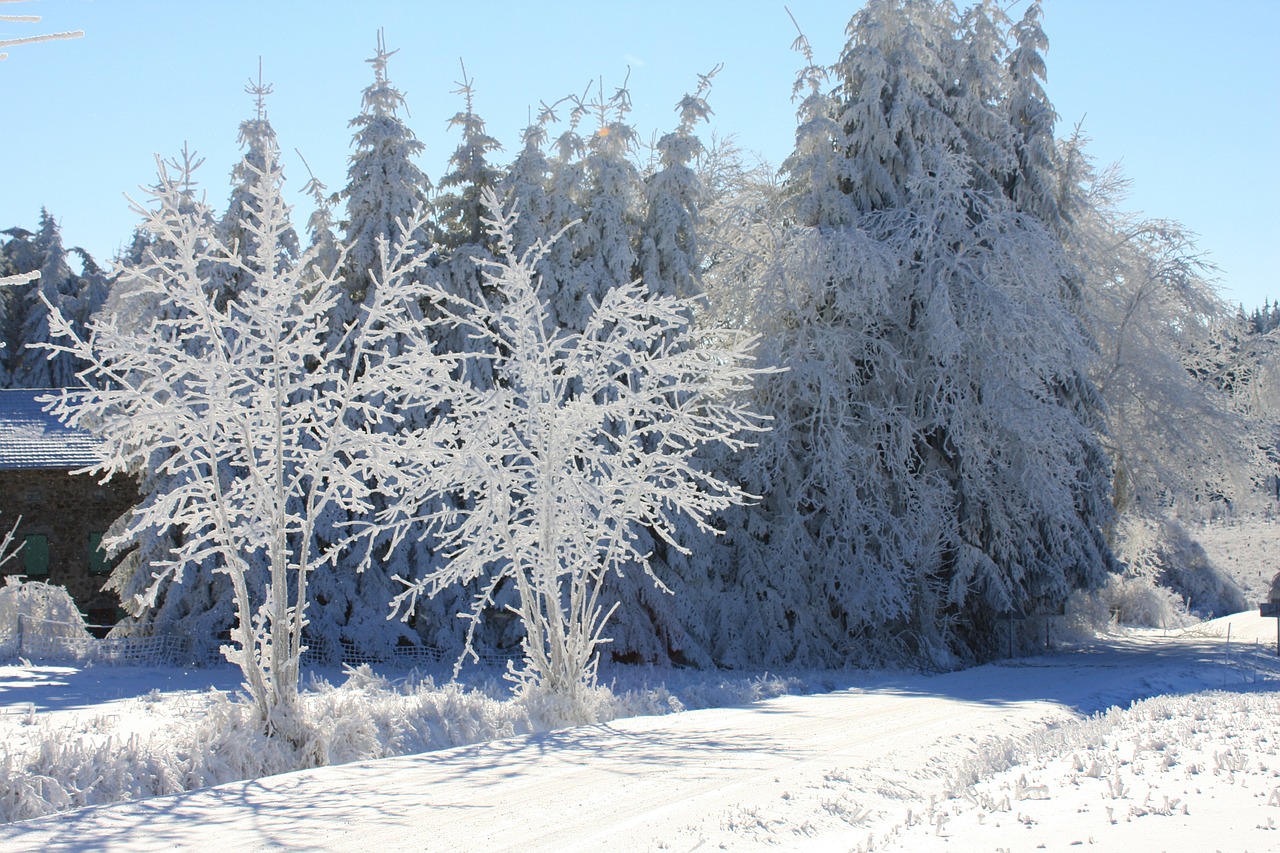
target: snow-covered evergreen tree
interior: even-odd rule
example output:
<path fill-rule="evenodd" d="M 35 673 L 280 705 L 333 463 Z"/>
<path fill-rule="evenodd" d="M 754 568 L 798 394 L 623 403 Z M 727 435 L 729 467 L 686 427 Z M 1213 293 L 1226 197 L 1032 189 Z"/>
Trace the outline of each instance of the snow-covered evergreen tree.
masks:
<path fill-rule="evenodd" d="M 563 329 L 582 330 L 593 309 L 612 288 L 629 285 L 636 275 L 636 252 L 635 239 L 640 218 L 641 179 L 633 158 L 636 134 L 629 122 L 630 96 L 625 83 L 607 98 L 601 81 L 592 100 L 574 106 L 595 119 L 595 131 L 584 143 L 580 162 L 572 161 L 564 138 L 557 165 L 557 184 L 552 193 L 568 193 L 580 211 L 581 224 L 571 231 L 572 260 L 567 269 L 555 253 L 551 259 L 551 268 L 558 277 L 550 294 L 553 316 Z"/>
<path fill-rule="evenodd" d="M 953 114 L 964 138 L 966 149 L 973 163 L 973 188 L 987 194 L 1012 193 L 1014 180 L 1018 166 L 1015 131 L 1007 109 L 1009 81 L 1005 66 L 1008 55 L 1009 20 L 997 0 L 983 0 L 964 13 L 954 51 L 956 55 L 952 62 L 957 70 L 952 91 Z M 1053 125 L 1051 120 L 1047 128 L 1051 146 Z"/>
<path fill-rule="evenodd" d="M 1061 233 L 1063 215 L 1057 203 L 1060 196 L 1054 127 L 1057 115 L 1043 87 L 1047 73 L 1043 54 L 1048 48 L 1048 40 L 1040 25 L 1041 8 L 1038 0 L 1029 5 L 1022 18 L 1013 28 L 1015 46 L 1008 58 L 1008 114 L 1014 133 L 1017 165 L 1006 186 L 1006 191 L 1019 210 L 1034 216 L 1057 233 Z"/>
<path fill-rule="evenodd" d="M 489 155 L 502 148 L 496 140 L 486 132 L 484 120 L 475 112 L 473 82 L 462 65 L 462 79 L 454 93 L 463 97 L 464 107 L 449 120 L 450 127 L 458 129 L 462 135 L 462 141 L 449 160 L 450 171 L 441 176 L 434 204 L 441 233 L 440 242 L 447 250 L 464 245 L 482 245 L 488 237 L 483 224 L 482 195 L 496 187 L 501 177 L 500 171 L 489 163 Z"/>
<path fill-rule="evenodd" d="M 405 96 L 389 81 L 388 62 L 397 51 L 388 51 L 380 29 L 374 56 L 367 60 L 373 68 L 374 80 L 363 92 L 360 113 L 348 123 L 354 130 L 347 185 L 336 196 L 347 206 L 340 227 L 345 255 L 339 271 L 345 296 L 336 302 L 329 323 L 331 348 L 341 351 L 352 346 L 347 331 L 360 315 L 361 305 L 380 298 L 375 290 L 383 245 L 410 247 L 419 256 L 415 275 L 427 275 L 427 256 L 432 246 L 432 230 L 423 214 L 428 210 L 430 182 L 414 161 L 424 148 L 401 118 L 400 111 L 406 107 Z M 402 623 L 385 619 L 384 605 L 399 587 L 390 579 L 397 573 L 416 577 L 419 562 L 429 560 L 414 543 L 403 543 L 390 554 L 384 549 L 366 571 L 354 572 L 360 556 L 350 552 L 338 556 L 342 571 L 317 575 L 312 588 L 314 597 L 309 632 L 316 647 L 332 660 L 339 654 L 338 643 L 354 644 L 360 654 L 380 655 L 412 635 Z M 358 519 L 334 504 L 317 520 L 316 533 L 321 548 L 341 540 L 347 525 Z M 430 412 L 419 409 L 405 412 L 403 421 L 385 426 L 390 433 L 424 425 Z M 380 408 L 391 397 L 372 387 L 360 404 Z M 401 342 L 395 336 L 384 341 L 385 357 L 393 358 Z M 456 623 L 440 615 L 437 621 Z"/>
<path fill-rule="evenodd" d="M 224 265 L 214 271 L 215 279 L 214 288 L 221 300 L 232 299 L 257 272 L 243 269 L 246 264 L 251 266 L 259 256 L 258 247 L 251 243 L 255 236 L 245 223 L 253 221 L 259 213 L 253 209 L 257 197 L 253 183 L 266 173 L 264 167 L 268 159 L 279 162 L 279 148 L 275 133 L 267 116 L 266 97 L 273 92 L 273 86 L 263 83 L 260 61 L 258 80 L 249 82 L 244 91 L 254 97 L 255 116 L 240 123 L 238 141 L 244 152 L 243 157 L 232 170 L 232 190 L 227 208 L 218 225 L 218 239 L 225 245 L 237 249 L 241 264 Z M 298 236 L 290 227 L 281 236 L 278 258 L 275 263 L 283 268 L 292 264 L 300 254 Z"/>
<path fill-rule="evenodd" d="M 556 110 L 560 102 L 549 105 L 541 103 L 537 117 L 522 131 L 520 152 L 502 175 L 499 193 L 505 208 L 512 210 L 518 215 L 513 224 L 512 240 L 517 251 L 522 253 L 537 243 L 553 236 L 548 231 L 554 219 L 550 189 L 552 165 L 547 153 L 549 141 L 549 127 L 557 118 Z"/>
<path fill-rule="evenodd" d="M 17 289 L 15 293 L 17 305 L 15 321 L 18 327 L 12 355 L 12 382 L 15 387 L 36 388 L 65 387 L 73 382 L 78 365 L 68 354 L 53 355 L 39 346 L 50 341 L 49 311 L 45 304 L 51 304 L 73 316 L 82 316 L 77 304 L 80 280 L 72 271 L 57 222 L 47 210 L 42 209 L 38 229 L 32 240 L 32 250 L 39 263 L 40 278 Z"/>
<path fill-rule="evenodd" d="M 1111 563 L 1103 536 L 1109 514 L 1107 460 L 1096 439 L 1099 401 L 1086 373 L 1091 351 L 1064 286 L 1070 265 L 1044 224 L 1015 210 L 1002 193 L 974 185 L 991 163 L 978 164 L 969 142 L 993 138 L 989 108 L 978 112 L 981 128 L 963 128 L 958 120 L 976 113 L 961 97 L 990 102 L 965 91 L 959 69 L 976 56 L 956 40 L 964 32 L 951 5 L 902 0 L 873 0 L 854 16 L 845 53 L 833 69 L 838 82 L 834 104 L 824 96 L 811 58 L 800 79 L 801 107 L 796 153 L 786 162 L 789 227 L 776 235 L 754 271 L 765 363 L 790 369 L 761 381 L 761 411 L 775 418 L 775 429 L 745 466 L 747 487 L 765 498 L 731 534 L 739 553 L 735 586 L 745 591 L 723 614 L 717 655 L 746 648 L 748 658 L 836 663 L 851 656 L 910 654 L 940 661 L 991 653 L 997 612 L 1059 607 L 1073 588 L 1096 586 Z M 989 44 L 976 55 L 989 75 L 996 49 Z"/>
<path fill-rule="evenodd" d="M 652 292 L 686 298 L 701 294 L 700 270 L 702 258 L 697 236 L 701 225 L 699 214 L 703 191 L 693 163 L 704 149 L 695 132 L 698 123 L 710 120 L 712 113 L 707 97 L 714 76 L 720 70 L 719 66 L 700 77 L 698 89 L 683 97 L 676 108 L 681 116 L 677 128 L 659 139 L 656 147 L 660 167 L 644 180 L 644 219 L 640 231 L 639 262 L 641 277 Z"/>
<path fill-rule="evenodd" d="M 405 105 L 405 96 L 391 83 L 387 73 L 389 60 L 397 51 L 388 51 L 380 29 L 376 53 L 368 61 L 374 69 L 374 82 L 363 91 L 361 112 L 348 124 L 355 130 L 347 184 L 339 196 L 346 205 L 346 214 L 342 224 L 345 242 L 350 249 L 342 272 L 351 300 L 358 303 L 366 297 L 371 284 L 370 271 L 376 269 L 379 241 L 394 241 L 400 233 L 400 222 L 416 221 L 419 213 L 427 208 L 431 183 L 414 161 L 424 147 L 400 118 L 399 112 Z M 424 252 L 433 243 L 428 233 L 411 235 Z M 355 312 L 348 307 L 337 319 L 339 329 Z"/>
<path fill-rule="evenodd" d="M 340 266 L 341 252 L 336 234 L 332 208 L 335 200 L 333 196 L 326 192 L 327 187 L 310 170 L 308 165 L 309 180 L 302 189 L 303 193 L 310 196 L 314 205 L 306 226 L 314 270 L 321 274 L 330 274 Z"/>

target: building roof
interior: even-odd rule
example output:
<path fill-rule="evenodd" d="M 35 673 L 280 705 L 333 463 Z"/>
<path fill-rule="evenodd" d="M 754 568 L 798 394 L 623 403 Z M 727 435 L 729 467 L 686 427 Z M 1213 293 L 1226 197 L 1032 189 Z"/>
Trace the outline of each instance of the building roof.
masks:
<path fill-rule="evenodd" d="M 47 389 L 0 389 L 0 470 L 25 469 L 72 469 L 85 467 L 100 461 L 97 451 L 101 442 L 87 431 L 67 427 L 44 410 L 37 398 L 54 393 Z"/>

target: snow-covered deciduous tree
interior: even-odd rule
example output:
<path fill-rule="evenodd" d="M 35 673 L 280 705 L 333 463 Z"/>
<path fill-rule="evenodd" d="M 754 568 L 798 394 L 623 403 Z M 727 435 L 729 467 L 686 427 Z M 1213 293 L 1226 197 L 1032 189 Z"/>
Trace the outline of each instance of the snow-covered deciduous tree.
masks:
<path fill-rule="evenodd" d="M 0 48 L 57 40 L 74 39 L 81 38 L 84 34 L 84 30 L 75 30 L 34 35 L 14 38 L 0 39 Z M 38 23 L 42 17 L 35 15 L 6 15 L 0 15 L 0 22 L 21 22 Z M 8 53 L 0 52 L 0 62 L 8 58 Z M 22 2 L 22 0 L 0 0 L 1 3 Z"/>
<path fill-rule="evenodd" d="M 23 543 L 17 541 L 16 536 L 18 527 L 21 522 L 21 517 L 14 522 L 12 527 L 5 532 L 3 536 L 0 536 L 0 567 L 2 567 L 11 560 L 14 559 L 23 547 Z"/>
<path fill-rule="evenodd" d="M 1091 373 L 1106 402 L 1106 445 L 1115 467 L 1115 500 L 1118 511 L 1157 519 L 1168 510 L 1194 517 L 1204 512 L 1211 499 L 1238 501 L 1255 488 L 1255 479 L 1268 470 L 1262 449 L 1271 442 L 1262 425 L 1244 415 L 1228 388 L 1220 344 L 1231 315 L 1208 279 L 1213 270 L 1196 247 L 1193 235 L 1175 221 L 1139 218 L 1120 209 L 1129 184 L 1116 168 L 1096 172 L 1084 150 L 1085 140 L 1078 135 L 1064 145 L 1064 210 L 1070 218 L 1066 244 L 1080 273 L 1085 308 L 1099 351 Z"/>
<path fill-rule="evenodd" d="M 691 465 L 692 454 L 705 445 L 719 443 L 738 448 L 760 424 L 742 395 L 752 379 L 751 342 L 737 332 L 691 328 L 689 301 L 647 293 L 639 281 L 609 289 L 578 331 L 554 327 L 534 272 L 546 246 L 536 246 L 517 256 L 512 241 L 513 217 L 490 192 L 488 225 L 500 251 L 487 274 L 496 298 L 492 304 L 462 304 L 440 293 L 455 322 L 490 340 L 496 384 L 485 407 L 461 421 L 458 480 L 468 509 L 445 516 L 442 525 L 451 561 L 439 571 L 409 586 L 399 600 L 404 606 L 451 583 L 484 580 L 472 617 L 486 606 L 500 580 L 508 579 L 518 588 L 518 613 L 525 627 L 524 664 L 511 674 L 524 690 L 545 691 L 572 699 L 594 683 L 598 652 L 613 605 L 600 597 L 604 578 L 625 569 L 640 572 L 658 586 L 646 553 L 637 549 L 636 529 L 647 529 L 677 550 L 675 519 L 684 514 L 702 525 L 716 511 L 748 499 L 738 487 Z"/>
<path fill-rule="evenodd" d="M 172 251 L 149 255 L 149 266 L 131 271 L 130 298 L 150 297 L 146 321 L 127 316 L 123 303 L 99 315 L 83 340 L 51 306 L 54 329 L 65 342 L 54 347 L 86 360 L 81 387 L 53 398 L 52 409 L 69 423 L 94 430 L 103 440 L 103 460 L 94 470 L 107 475 L 135 471 L 158 460 L 169 481 L 115 536 L 117 548 L 150 531 L 177 527 L 182 533 L 170 562 L 149 566 L 156 582 L 190 564 L 209 565 L 229 578 L 237 619 L 224 654 L 241 668 L 247 693 L 264 728 L 302 747 L 309 737 L 298 708 L 298 675 L 310 575 L 335 559 L 335 552 L 314 549 L 313 524 L 327 506 L 367 513 L 373 484 L 394 479 L 397 463 L 410 454 L 422 471 L 447 428 L 408 435 L 386 428 L 415 408 L 435 406 L 446 392 L 452 363 L 432 355 L 417 309 L 422 293 L 412 282 L 420 262 L 410 237 L 417 223 L 407 222 L 395 247 L 384 242 L 370 277 L 379 285 L 347 332 L 349 347 L 328 347 L 327 317 L 341 292 L 334 278 L 315 279 L 306 258 L 296 266 L 278 262 L 291 228 L 281 193 L 280 168 L 270 151 L 251 183 L 253 203 L 242 226 L 257 254 L 247 262 L 222 242 L 198 213 L 183 212 L 184 197 L 163 174 L 155 209 L 138 209 L 153 237 Z M 225 302 L 209 292 L 208 270 L 226 264 L 243 276 L 244 286 Z M 250 586 L 251 567 L 260 562 L 267 566 L 263 592 Z M 401 343 L 393 352 L 384 343 L 393 336 Z M 375 390 L 384 407 L 370 406 Z"/>
<path fill-rule="evenodd" d="M 114 552 L 117 563 L 104 588 L 117 594 L 128 617 L 114 629 L 122 635 L 168 633 L 184 636 L 199 657 L 216 651 L 219 637 L 227 633 L 235 620 L 234 599 L 227 575 L 215 571 L 213 559 L 186 563 L 156 577 L 152 568 L 171 564 L 185 536 L 178 526 L 133 526 L 135 517 L 146 516 L 163 497 L 181 487 L 185 476 L 165 464 L 170 451 L 160 449 L 130 472 L 138 482 L 141 503 L 115 521 L 108 532 L 116 535 L 128 529 L 135 532 Z M 177 330 L 173 323 L 186 312 L 181 302 L 163 297 L 163 290 L 155 286 L 156 272 L 185 252 L 198 257 L 199 272 L 212 299 L 214 288 L 205 243 L 217 229 L 216 219 L 201 193 L 195 175 L 205 160 L 185 145 L 179 155 L 158 164 L 158 180 L 151 190 L 152 197 L 175 200 L 177 214 L 188 219 L 181 233 L 197 234 L 191 247 L 178 246 L 166 236 L 174 231 L 153 233 L 145 224 L 136 229 L 128 249 L 119 260 L 119 269 L 104 309 L 120 332 L 144 335 L 152 328 Z"/>

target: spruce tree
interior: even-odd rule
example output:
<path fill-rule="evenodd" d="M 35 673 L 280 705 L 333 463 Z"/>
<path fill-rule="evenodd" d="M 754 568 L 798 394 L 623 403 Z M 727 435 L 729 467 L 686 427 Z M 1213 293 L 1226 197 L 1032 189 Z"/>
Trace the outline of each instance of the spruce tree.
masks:
<path fill-rule="evenodd" d="M 374 71 L 374 82 L 363 91 L 361 112 L 348 123 L 355 130 L 352 143 L 355 150 L 350 159 L 347 184 L 338 196 L 347 206 L 342 228 L 349 253 L 343 271 L 346 287 L 355 303 L 363 300 L 371 283 L 369 271 L 377 268 L 379 239 L 394 242 L 399 233 L 400 223 L 407 223 L 427 207 L 432 184 L 414 161 L 424 147 L 402 120 L 399 113 L 406 105 L 405 97 L 391 82 L 387 73 L 390 58 L 397 52 L 386 50 L 383 34 L 379 29 L 377 48 L 369 62 Z M 419 233 L 410 235 L 419 241 L 424 251 L 430 246 L 432 234 Z"/>
<path fill-rule="evenodd" d="M 239 264 L 223 264 L 214 274 L 214 288 L 220 291 L 218 297 L 222 301 L 233 299 L 245 284 L 261 271 L 255 269 L 258 248 L 254 241 L 253 223 L 262 215 L 257 208 L 257 187 L 265 178 L 265 165 L 269 160 L 279 162 L 279 148 L 275 133 L 267 116 L 266 97 L 273 92 L 273 86 L 263 83 L 260 61 L 257 81 L 250 80 L 244 91 L 254 97 L 255 116 L 240 123 L 238 141 L 244 152 L 241 161 L 234 166 L 231 173 L 232 189 L 227 209 L 218 223 L 217 237 L 224 244 L 237 250 Z M 282 270 L 292 265 L 301 252 L 296 232 L 290 228 L 282 235 L 277 267 Z"/>
<path fill-rule="evenodd" d="M 361 112 L 349 123 L 354 131 L 347 185 L 336 197 L 346 205 L 345 219 L 339 224 L 347 254 L 340 270 L 344 294 L 335 304 L 329 321 L 330 347 L 340 349 L 349 345 L 347 333 L 373 295 L 377 272 L 396 258 L 383 256 L 391 245 L 421 261 L 431 249 L 433 236 L 425 222 L 431 183 L 414 162 L 424 147 L 399 116 L 407 101 L 388 76 L 389 59 L 398 51 L 388 51 L 380 29 L 374 56 L 368 60 L 374 71 L 374 82 L 363 91 Z M 384 657 L 398 641 L 416 642 L 418 638 L 406 623 L 387 619 L 384 606 L 401 589 L 393 577 L 417 578 L 431 566 L 431 551 L 410 537 L 391 548 L 387 539 L 375 543 L 380 558 L 362 571 L 352 571 L 360 555 L 345 552 L 337 557 L 340 571 L 315 575 L 311 588 L 308 637 L 314 651 L 334 662 L 341 654 Z M 452 650 L 460 647 L 460 631 L 453 630 L 459 620 L 446 618 L 431 602 L 414 618 L 429 641 Z M 325 548 L 342 539 L 355 517 L 345 508 L 330 505 L 318 518 L 315 527 L 318 548 Z M 423 424 L 431 413 L 413 409 L 405 412 L 399 426 L 383 424 L 381 429 L 409 429 Z M 375 391 L 358 404 L 381 407 L 384 395 Z M 384 357 L 394 357 L 400 338 L 384 341 Z M 419 262 L 414 275 L 426 275 L 425 262 Z"/>
<path fill-rule="evenodd" d="M 747 510 L 737 570 L 748 573 L 746 608 L 746 642 L 765 657 L 832 663 L 847 655 L 924 657 L 940 663 L 993 653 L 997 613 L 1059 607 L 1072 589 L 1097 586 L 1111 563 L 1104 539 L 1109 511 L 1106 459 L 1097 440 L 1099 399 L 1086 375 L 1090 349 L 1065 287 L 1070 265 L 1046 225 L 1021 214 L 990 183 L 975 185 L 975 177 L 991 170 L 988 142 L 998 138 L 989 108 L 999 83 L 990 77 L 999 48 L 990 32 L 976 51 L 950 5 L 903 0 L 873 0 L 851 21 L 845 53 L 832 70 L 837 80 L 835 103 L 825 103 L 812 69 L 801 76 L 802 108 L 796 152 L 786 165 L 790 226 L 758 265 L 753 286 L 760 299 L 764 355 L 787 372 L 764 378 L 759 392 L 776 428 L 743 470 L 762 503 Z"/>
<path fill-rule="evenodd" d="M 49 304 L 69 314 L 74 312 L 80 282 L 71 270 L 57 221 L 47 210 L 42 208 L 37 232 L 32 240 L 32 248 L 41 277 L 17 290 L 20 302 L 17 320 L 20 325 L 13 358 L 12 382 L 16 387 L 35 388 L 65 387 L 74 381 L 77 364 L 69 355 L 62 353 L 49 358 L 50 353 L 37 347 L 50 342 Z"/>
<path fill-rule="evenodd" d="M 1057 233 L 1061 233 L 1063 213 L 1058 206 L 1059 187 L 1054 129 L 1057 115 L 1044 89 L 1047 72 L 1043 53 L 1048 47 L 1048 40 L 1040 25 L 1041 7 L 1037 0 L 1029 5 L 1022 18 L 1013 28 L 1014 48 L 1008 57 L 1008 115 L 1013 130 L 1017 164 L 1006 185 L 1006 193 L 1014 202 L 1018 210 L 1031 214 Z"/>

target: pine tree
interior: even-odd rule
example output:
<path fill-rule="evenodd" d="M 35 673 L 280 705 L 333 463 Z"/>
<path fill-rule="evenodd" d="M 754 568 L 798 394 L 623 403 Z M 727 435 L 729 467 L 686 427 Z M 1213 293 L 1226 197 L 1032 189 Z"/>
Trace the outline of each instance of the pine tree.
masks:
<path fill-rule="evenodd" d="M 383 34 L 379 31 L 376 53 L 369 61 L 374 71 L 374 82 L 363 91 L 361 112 L 349 123 L 355 130 L 347 184 L 337 197 L 346 203 L 346 218 L 341 224 L 346 257 L 339 271 L 345 295 L 335 303 L 329 322 L 330 346 L 340 352 L 350 346 L 348 331 L 360 316 L 361 305 L 377 298 L 374 282 L 385 247 L 395 245 L 417 256 L 416 276 L 427 276 L 426 261 L 432 238 L 425 215 L 431 183 L 413 161 L 424 147 L 398 116 L 406 97 L 392 85 L 387 73 L 389 60 L 397 51 L 386 50 Z M 352 571 L 360 555 L 345 552 L 337 558 L 342 571 L 317 575 L 311 589 L 313 599 L 307 638 L 318 652 L 334 662 L 342 652 L 342 643 L 360 655 L 384 655 L 398 642 L 416 642 L 418 638 L 402 621 L 387 619 L 382 607 L 400 588 L 393 576 L 418 577 L 431 565 L 431 552 L 411 537 L 394 544 L 384 538 L 377 543 L 379 559 L 360 572 Z M 319 548 L 325 548 L 342 539 L 351 522 L 359 520 L 343 507 L 331 505 L 320 515 L 314 528 Z M 461 641 L 457 621 L 428 607 L 418 619 L 422 634 L 446 648 L 456 648 Z M 432 412 L 416 409 L 404 412 L 398 425 L 384 424 L 382 428 L 392 433 L 426 425 Z M 358 403 L 376 408 L 384 405 L 386 394 L 371 389 L 367 398 Z M 383 342 L 387 358 L 394 358 L 402 340 L 394 337 Z M 430 631 L 437 622 L 446 626 L 445 636 Z M 375 511 L 382 508 L 375 495 Z"/>
<path fill-rule="evenodd" d="M 244 152 L 243 158 L 232 170 L 232 190 L 228 206 L 218 225 L 217 237 L 224 245 L 235 247 L 238 253 L 236 262 L 227 263 L 215 272 L 214 287 L 222 301 L 234 298 L 247 281 L 252 280 L 260 271 L 253 268 L 259 253 L 254 241 L 253 221 L 261 215 L 257 208 L 255 182 L 261 180 L 267 159 L 279 162 L 279 148 L 275 133 L 267 116 L 265 101 L 274 88 L 262 82 L 262 70 L 260 61 L 258 81 L 249 81 L 244 91 L 254 97 L 255 117 L 240 123 L 238 141 Z M 282 235 L 276 264 L 282 269 L 293 264 L 301 252 L 297 235 L 291 227 Z"/>
<path fill-rule="evenodd" d="M 48 210 L 42 209 L 37 233 L 32 240 L 32 250 L 39 263 L 40 278 L 16 291 L 20 302 L 17 320 L 20 326 L 13 356 L 12 382 L 16 387 L 35 388 L 66 387 L 74 382 L 77 365 L 74 359 L 63 353 L 50 358 L 50 353 L 37 347 L 50 342 L 49 311 L 45 301 L 70 314 L 76 314 L 76 301 L 79 295 L 79 282 L 70 267 L 58 224 Z"/>
<path fill-rule="evenodd" d="M 1014 202 L 1017 209 L 1035 216 L 1055 233 L 1061 233 L 1063 213 L 1058 206 L 1058 190 L 1055 127 L 1057 116 L 1043 87 L 1047 73 L 1043 52 L 1048 49 L 1048 40 L 1040 25 L 1041 8 L 1038 0 L 1029 5 L 1020 21 L 1012 28 L 1016 46 L 1008 57 L 1008 114 L 1014 133 L 1017 164 L 1006 185 L 1006 193 Z"/>
<path fill-rule="evenodd" d="M 700 270 L 702 259 L 698 239 L 701 223 L 699 214 L 703 191 L 697 174 L 691 166 L 704 148 L 694 132 L 698 123 L 709 120 L 712 112 L 706 98 L 715 75 L 720 70 L 718 66 L 699 78 L 699 85 L 694 93 L 684 95 L 677 107 L 681 120 L 676 130 L 661 137 L 656 147 L 659 158 L 659 169 L 645 179 L 643 196 L 644 218 L 640 231 L 639 263 L 641 278 L 653 293 L 687 298 L 701 294 Z"/>
<path fill-rule="evenodd" d="M 542 236 L 557 235 L 568 229 L 563 238 L 554 241 L 540 268 L 548 297 L 548 309 L 551 321 L 559 327 L 574 328 L 575 300 L 572 294 L 582 285 L 577 268 L 578 248 L 584 237 L 578 228 L 570 228 L 571 223 L 581 222 L 586 216 L 587 179 L 585 158 L 587 143 L 580 132 L 583 119 L 587 116 L 589 87 L 582 96 L 570 96 L 563 100 L 568 103 L 567 126 L 552 142 L 546 193 L 546 210 L 539 224 Z M 540 115 L 539 124 L 554 119 L 554 105 Z"/>
<path fill-rule="evenodd" d="M 562 183 L 553 192 L 569 191 L 581 213 L 581 225 L 574 230 L 572 263 L 568 269 L 551 262 L 563 278 L 556 281 L 552 297 L 554 314 L 558 323 L 565 329 L 582 329 L 592 309 L 611 289 L 629 284 L 636 275 L 635 237 L 640 216 L 640 175 L 632 159 L 636 138 L 634 128 L 626 121 L 630 110 L 630 95 L 625 83 L 606 99 L 601 81 L 592 100 L 575 105 L 595 118 L 595 131 L 585 142 L 581 163 L 568 162 L 562 154 L 557 170 Z"/>
<path fill-rule="evenodd" d="M 449 159 L 450 171 L 440 178 L 434 205 L 441 233 L 441 244 L 449 249 L 464 245 L 481 245 L 488 241 L 483 222 L 482 198 L 485 191 L 496 187 L 501 177 L 500 170 L 490 165 L 488 156 L 502 147 L 486 131 L 484 122 L 474 109 L 474 88 L 463 64 L 462 79 L 454 93 L 464 99 L 464 108 L 449 120 L 449 126 L 461 131 L 462 141 Z"/>
<path fill-rule="evenodd" d="M 1007 42 L 1010 22 L 996 0 L 984 0 L 965 12 L 955 47 L 956 55 L 953 62 L 957 69 L 952 96 L 955 120 L 963 135 L 967 152 L 973 163 L 973 188 L 990 196 L 1005 193 L 1011 188 L 1018 165 L 1015 144 L 1016 135 L 1008 111 L 1008 78 L 1004 67 L 1009 53 Z"/>
<path fill-rule="evenodd" d="M 346 216 L 341 225 L 349 252 L 343 272 L 346 287 L 352 300 L 357 303 L 364 299 L 371 284 L 369 272 L 377 266 L 379 240 L 394 241 L 400 234 L 400 224 L 412 221 L 427 208 L 431 182 L 413 161 L 423 150 L 423 145 L 399 117 L 399 112 L 406 104 L 404 95 L 392 85 L 387 75 L 389 60 L 397 51 L 386 51 L 383 35 L 379 29 L 376 53 L 368 61 L 374 69 L 374 82 L 363 91 L 361 112 L 349 124 L 355 130 L 347 184 L 339 196 L 346 204 Z M 417 233 L 409 235 L 425 250 L 431 245 L 431 234 Z"/>
<path fill-rule="evenodd" d="M 500 194 L 505 208 L 517 214 L 512 229 L 512 238 L 517 251 L 522 253 L 537 243 L 553 236 L 548 232 L 553 218 L 550 188 L 552 165 L 546 151 L 549 141 L 549 125 L 557 120 L 556 109 L 561 102 L 549 105 L 541 104 L 536 118 L 522 131 L 520 151 L 509 167 L 503 172 L 500 184 Z"/>
<path fill-rule="evenodd" d="M 337 268 L 342 255 L 335 231 L 332 208 L 335 198 L 326 192 L 327 187 L 312 173 L 304 158 L 303 163 L 308 169 L 309 179 L 302 189 L 303 193 L 310 196 L 314 205 L 306 226 L 309 240 L 308 247 L 310 254 L 314 257 L 313 270 L 316 274 L 331 275 Z"/>
<path fill-rule="evenodd" d="M 744 468 L 749 489 L 764 496 L 760 506 L 747 509 L 743 530 L 734 531 L 746 596 L 725 619 L 755 656 L 832 663 L 846 656 L 916 656 L 943 662 L 992 652 L 997 612 L 1060 606 L 1072 589 L 1096 586 L 1111 563 L 1103 535 L 1109 516 L 1106 459 L 1095 437 L 1100 403 L 1087 375 L 1089 345 L 1063 286 L 1071 270 L 1053 235 L 1036 219 L 1020 215 L 1000 193 L 975 187 L 975 177 L 991 167 L 978 162 L 969 144 L 993 139 L 990 102 L 958 69 L 979 59 L 990 75 L 993 44 L 974 54 L 950 5 L 901 0 L 873 0 L 851 21 L 849 43 L 836 67 L 837 101 L 824 103 L 811 58 L 797 91 L 805 92 L 796 152 L 787 164 L 790 223 L 754 272 L 766 363 L 790 369 L 761 381 L 762 410 L 774 418 L 775 430 Z"/>

